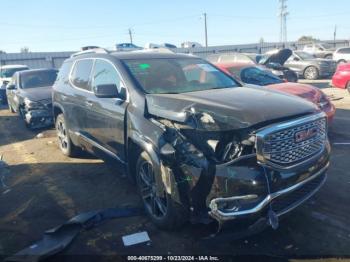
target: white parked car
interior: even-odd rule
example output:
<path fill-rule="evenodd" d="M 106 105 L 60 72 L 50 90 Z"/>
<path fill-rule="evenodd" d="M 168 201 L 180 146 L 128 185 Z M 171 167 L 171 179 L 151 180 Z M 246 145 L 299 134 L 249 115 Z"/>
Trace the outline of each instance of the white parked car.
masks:
<path fill-rule="evenodd" d="M 327 44 L 313 43 L 312 44 L 308 44 L 304 46 L 303 51 L 311 54 L 318 58 L 332 59 L 333 53 L 335 50 L 328 45 Z"/>
<path fill-rule="evenodd" d="M 342 48 L 338 48 L 333 54 L 333 60 L 337 62 L 338 63 L 343 63 L 350 62 L 350 47 L 344 47 Z"/>
<path fill-rule="evenodd" d="M 6 87 L 7 85 L 10 81 L 15 72 L 29 69 L 28 66 L 24 65 L 3 65 L 5 66 L 0 66 L 0 104 L 2 104 L 6 103 L 7 100 L 6 95 Z"/>
<path fill-rule="evenodd" d="M 200 43 L 196 42 L 190 42 L 188 41 L 181 44 L 182 49 L 183 48 L 190 48 L 203 47 Z"/>
<path fill-rule="evenodd" d="M 0 86 L 7 85 L 7 84 L 11 79 L 15 72 L 19 71 L 28 70 L 29 68 L 28 66 L 24 65 L 3 65 L 5 66 L 0 66 Z"/>

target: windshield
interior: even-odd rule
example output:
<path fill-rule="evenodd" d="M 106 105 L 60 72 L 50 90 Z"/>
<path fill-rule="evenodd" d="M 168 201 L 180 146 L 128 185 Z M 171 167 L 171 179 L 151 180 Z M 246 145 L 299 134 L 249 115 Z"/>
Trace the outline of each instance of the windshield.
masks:
<path fill-rule="evenodd" d="M 23 73 L 20 78 L 21 78 L 21 88 L 25 89 L 30 88 L 41 87 L 48 86 L 52 86 L 54 83 L 56 79 L 57 75 L 57 71 L 55 70 L 51 70 L 47 71 L 35 71 Z"/>
<path fill-rule="evenodd" d="M 275 76 L 271 73 L 269 72 L 256 67 L 249 67 L 242 70 L 241 69 L 240 77 L 243 83 L 251 84 L 263 86 L 283 83 L 283 81 L 279 78 Z M 230 68 L 229 71 L 231 72 Z"/>
<path fill-rule="evenodd" d="M 180 93 L 190 92 L 214 89 L 235 87 L 240 85 L 238 83 L 224 73 L 202 59 L 192 58 L 162 58 L 160 59 L 125 60 L 124 61 L 125 64 L 144 91 L 151 94 Z"/>
<path fill-rule="evenodd" d="M 305 52 L 299 51 L 295 51 L 295 54 L 301 58 L 303 60 L 311 59 L 315 59 L 315 56 L 311 54 Z"/>
<path fill-rule="evenodd" d="M 19 71 L 28 70 L 28 68 L 22 67 L 20 68 L 15 68 L 1 69 L 0 72 L 0 77 L 3 78 L 11 78 L 14 74 L 15 73 Z"/>

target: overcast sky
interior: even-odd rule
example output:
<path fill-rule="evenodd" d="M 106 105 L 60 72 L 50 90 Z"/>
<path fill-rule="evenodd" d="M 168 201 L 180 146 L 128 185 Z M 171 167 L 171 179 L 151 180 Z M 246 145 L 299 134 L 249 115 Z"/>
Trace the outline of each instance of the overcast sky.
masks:
<path fill-rule="evenodd" d="M 32 51 L 63 51 L 78 50 L 81 46 L 92 45 L 111 47 L 120 42 L 129 42 L 128 28 L 132 28 L 134 43 L 141 46 L 148 42 L 157 43 L 172 43 L 178 45 L 185 41 L 196 41 L 204 44 L 204 23 L 202 14 L 206 11 L 208 18 L 208 39 L 209 45 L 218 45 L 248 43 L 258 42 L 261 37 L 266 41 L 278 41 L 279 37 L 278 0 L 175 0 L 171 1 L 161 0 L 146 1 L 138 0 L 127 1 L 111 0 L 58 0 L 54 1 L 40 0 L 0 0 L 1 11 L 0 30 L 0 49 L 9 52 L 18 52 L 20 48 L 26 46 Z M 310 35 L 322 39 L 333 39 L 334 26 L 337 25 L 337 39 L 350 39 L 349 0 L 288 0 L 287 4 L 290 14 L 287 21 L 288 33 L 288 40 L 295 40 L 303 35 Z"/>

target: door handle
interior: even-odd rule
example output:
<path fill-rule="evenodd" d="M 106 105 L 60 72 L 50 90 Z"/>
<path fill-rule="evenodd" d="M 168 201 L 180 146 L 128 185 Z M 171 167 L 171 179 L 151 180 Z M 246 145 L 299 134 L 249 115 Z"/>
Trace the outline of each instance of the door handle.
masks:
<path fill-rule="evenodd" d="M 93 103 L 92 101 L 85 101 L 85 105 L 89 107 L 92 107 Z"/>

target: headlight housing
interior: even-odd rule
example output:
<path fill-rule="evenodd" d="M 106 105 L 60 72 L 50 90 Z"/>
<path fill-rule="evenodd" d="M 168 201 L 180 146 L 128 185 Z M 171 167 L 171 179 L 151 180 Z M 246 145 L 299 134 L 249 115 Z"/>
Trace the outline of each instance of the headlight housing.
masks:
<path fill-rule="evenodd" d="M 319 100 L 317 104 L 321 109 L 325 107 L 329 104 L 329 100 L 326 95 L 322 92 Z"/>
<path fill-rule="evenodd" d="M 24 99 L 24 103 L 26 108 L 29 109 L 45 109 L 45 106 L 39 102 L 30 100 L 31 99 L 25 98 Z"/>

